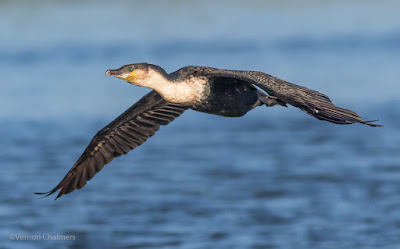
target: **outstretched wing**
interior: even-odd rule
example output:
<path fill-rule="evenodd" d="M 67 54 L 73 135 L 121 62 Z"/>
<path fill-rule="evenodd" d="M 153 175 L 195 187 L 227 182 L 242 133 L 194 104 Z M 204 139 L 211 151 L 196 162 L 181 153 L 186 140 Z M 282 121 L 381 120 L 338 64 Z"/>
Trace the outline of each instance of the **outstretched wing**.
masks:
<path fill-rule="evenodd" d="M 156 91 L 151 91 L 131 107 L 109 124 L 98 132 L 93 138 L 83 153 L 71 169 L 56 187 L 46 193 L 36 193 L 50 195 L 54 193 L 59 189 L 60 191 L 56 198 L 81 188 L 98 172 L 108 163 L 114 158 L 127 153 L 143 143 L 157 131 L 161 125 L 166 125 L 182 114 L 188 108 L 183 105 L 167 102 Z"/>
<path fill-rule="evenodd" d="M 276 97 L 279 101 L 284 102 L 299 108 L 310 115 L 318 119 L 340 124 L 345 124 L 360 123 L 376 127 L 382 125 L 373 124 L 372 121 L 365 121 L 355 112 L 335 106 L 327 96 L 317 91 L 282 80 L 265 73 L 254 71 L 239 71 L 220 69 L 205 67 L 192 67 L 191 70 L 197 71 L 197 73 L 210 77 L 222 77 L 239 79 L 258 86 L 270 95 Z"/>

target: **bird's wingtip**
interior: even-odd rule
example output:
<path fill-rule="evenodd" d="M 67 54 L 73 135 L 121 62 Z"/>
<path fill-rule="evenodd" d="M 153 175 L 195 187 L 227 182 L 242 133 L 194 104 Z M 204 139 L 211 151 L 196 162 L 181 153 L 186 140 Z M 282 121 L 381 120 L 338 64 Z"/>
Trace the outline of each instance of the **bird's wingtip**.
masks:
<path fill-rule="evenodd" d="M 49 196 L 53 194 L 55 191 L 50 191 L 46 192 L 34 192 L 35 195 L 40 195 L 42 196 L 38 199 L 41 199 Z M 57 200 L 59 196 L 58 196 L 54 199 Z"/>
<path fill-rule="evenodd" d="M 361 123 L 369 126 L 376 127 L 382 127 L 384 126 L 379 124 L 375 124 L 372 122 L 376 122 L 380 120 L 374 120 L 366 121 L 362 120 L 362 121 L 359 122 Z"/>

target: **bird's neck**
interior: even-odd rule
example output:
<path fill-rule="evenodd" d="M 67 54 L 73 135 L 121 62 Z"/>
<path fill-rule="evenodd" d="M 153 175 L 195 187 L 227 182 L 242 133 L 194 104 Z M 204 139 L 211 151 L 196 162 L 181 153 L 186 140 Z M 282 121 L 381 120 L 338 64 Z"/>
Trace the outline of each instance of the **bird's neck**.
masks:
<path fill-rule="evenodd" d="M 164 88 L 165 87 L 171 86 L 173 83 L 169 76 L 165 71 L 163 73 L 162 71 L 150 70 L 147 76 L 140 80 L 137 85 L 138 85 L 156 90 L 158 92 Z"/>

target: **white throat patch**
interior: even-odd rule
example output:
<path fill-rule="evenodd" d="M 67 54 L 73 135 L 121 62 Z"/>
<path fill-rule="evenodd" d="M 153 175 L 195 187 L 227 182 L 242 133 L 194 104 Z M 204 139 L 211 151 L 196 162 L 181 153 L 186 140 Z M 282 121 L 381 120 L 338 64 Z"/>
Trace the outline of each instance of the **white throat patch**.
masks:
<path fill-rule="evenodd" d="M 170 102 L 177 103 L 187 104 L 191 105 L 201 101 L 209 95 L 209 88 L 207 78 L 203 77 L 199 78 L 200 77 L 191 77 L 183 81 L 168 82 L 167 84 L 163 84 L 158 88 L 154 88 L 164 99 Z"/>

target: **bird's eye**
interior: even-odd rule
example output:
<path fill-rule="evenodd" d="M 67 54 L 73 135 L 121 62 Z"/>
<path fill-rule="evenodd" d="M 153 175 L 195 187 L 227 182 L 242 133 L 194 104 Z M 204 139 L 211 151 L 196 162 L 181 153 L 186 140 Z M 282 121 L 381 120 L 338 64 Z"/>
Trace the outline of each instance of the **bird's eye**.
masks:
<path fill-rule="evenodd" d="M 129 72 L 133 72 L 133 68 L 131 66 L 129 69 Z"/>

